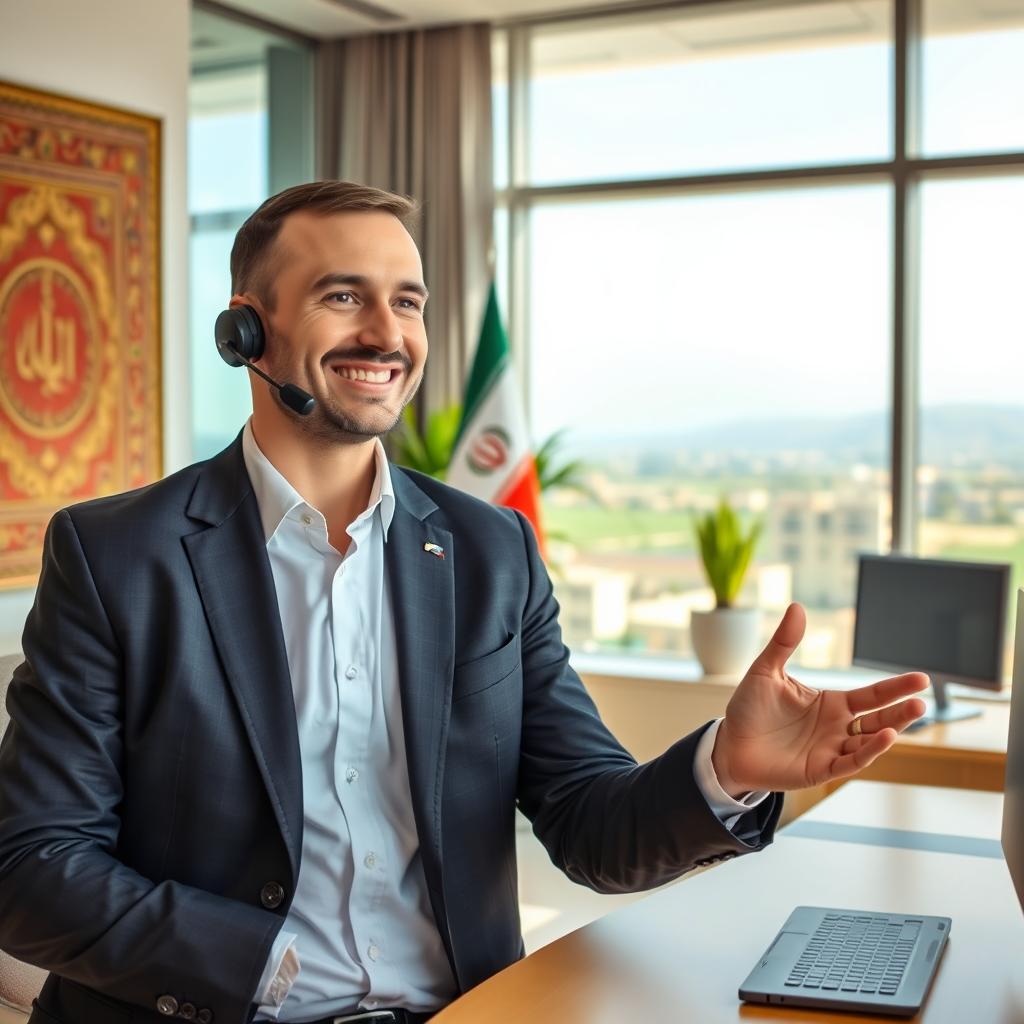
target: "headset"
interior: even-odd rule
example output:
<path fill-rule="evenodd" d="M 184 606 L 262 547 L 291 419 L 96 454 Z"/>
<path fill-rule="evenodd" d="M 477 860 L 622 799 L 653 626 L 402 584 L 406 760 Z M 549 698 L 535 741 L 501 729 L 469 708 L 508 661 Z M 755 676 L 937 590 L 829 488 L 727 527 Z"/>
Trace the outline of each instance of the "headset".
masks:
<path fill-rule="evenodd" d="M 309 415 L 315 406 L 315 400 L 309 393 L 290 383 L 279 383 L 253 364 L 263 356 L 266 345 L 266 335 L 258 313 L 252 306 L 242 305 L 221 311 L 215 322 L 215 339 L 218 352 L 223 360 L 231 367 L 245 366 L 277 389 L 282 403 L 300 415 Z"/>

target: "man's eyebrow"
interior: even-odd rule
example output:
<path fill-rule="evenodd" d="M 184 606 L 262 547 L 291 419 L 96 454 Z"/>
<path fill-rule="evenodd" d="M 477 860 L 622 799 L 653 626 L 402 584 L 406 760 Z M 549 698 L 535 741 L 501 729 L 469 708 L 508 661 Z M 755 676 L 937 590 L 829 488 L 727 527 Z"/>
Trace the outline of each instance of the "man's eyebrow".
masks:
<path fill-rule="evenodd" d="M 320 277 L 311 287 L 311 292 L 317 292 L 328 286 L 344 286 L 367 287 L 370 282 L 365 276 L 356 274 L 329 273 Z M 424 285 L 417 281 L 404 281 L 399 283 L 397 290 L 412 292 L 419 295 L 425 300 L 428 296 L 428 291 Z"/>

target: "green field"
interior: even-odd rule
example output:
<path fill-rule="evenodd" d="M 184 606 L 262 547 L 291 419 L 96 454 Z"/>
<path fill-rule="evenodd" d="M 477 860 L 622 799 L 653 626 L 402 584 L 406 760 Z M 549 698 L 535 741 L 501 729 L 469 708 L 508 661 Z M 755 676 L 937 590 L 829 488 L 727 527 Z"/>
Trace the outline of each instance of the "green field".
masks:
<path fill-rule="evenodd" d="M 560 535 L 580 549 L 587 550 L 600 549 L 603 545 L 617 550 L 690 552 L 694 550 L 691 519 L 687 513 L 589 507 L 570 508 L 544 507 L 544 529 L 552 535 Z"/>

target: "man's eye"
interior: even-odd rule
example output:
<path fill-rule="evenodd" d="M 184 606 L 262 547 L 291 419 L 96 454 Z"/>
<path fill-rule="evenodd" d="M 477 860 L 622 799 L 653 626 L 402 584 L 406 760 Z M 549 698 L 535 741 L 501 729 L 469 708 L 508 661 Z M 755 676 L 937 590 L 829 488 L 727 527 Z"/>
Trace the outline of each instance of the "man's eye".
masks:
<path fill-rule="evenodd" d="M 402 308 L 416 310 L 421 310 L 421 305 L 419 301 L 406 298 L 398 299 L 399 304 Z"/>
<path fill-rule="evenodd" d="M 344 302 L 347 301 L 352 301 L 354 297 L 351 292 L 343 291 L 331 293 L 326 297 L 329 300 L 336 300 Z"/>

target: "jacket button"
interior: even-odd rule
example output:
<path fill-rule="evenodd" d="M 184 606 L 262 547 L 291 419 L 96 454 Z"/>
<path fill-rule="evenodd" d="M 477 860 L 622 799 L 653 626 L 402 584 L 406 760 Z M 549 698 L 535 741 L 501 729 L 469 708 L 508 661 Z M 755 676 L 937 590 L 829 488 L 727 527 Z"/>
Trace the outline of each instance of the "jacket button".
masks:
<path fill-rule="evenodd" d="M 277 882 L 268 882 L 263 887 L 260 894 L 260 901 L 264 908 L 271 909 L 275 909 L 283 902 L 285 894 L 284 888 Z"/>
<path fill-rule="evenodd" d="M 178 1013 L 179 1006 L 178 1002 L 172 995 L 162 995 L 157 1000 L 157 1008 L 159 1013 L 166 1016 L 173 1016 Z"/>
<path fill-rule="evenodd" d="M 191 1020 L 195 1019 L 197 1011 L 194 1005 L 186 1002 L 180 1006 L 179 1015 L 183 1020 Z"/>
<path fill-rule="evenodd" d="M 196 1019 L 200 1024 L 210 1024 L 213 1020 L 213 1015 L 212 1011 L 206 1008 L 203 1008 L 198 1011 Z"/>

